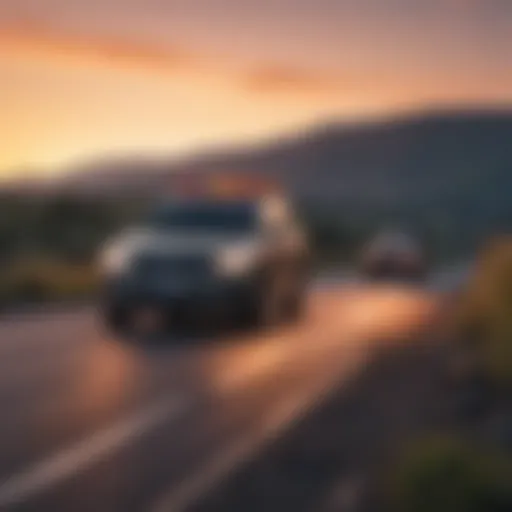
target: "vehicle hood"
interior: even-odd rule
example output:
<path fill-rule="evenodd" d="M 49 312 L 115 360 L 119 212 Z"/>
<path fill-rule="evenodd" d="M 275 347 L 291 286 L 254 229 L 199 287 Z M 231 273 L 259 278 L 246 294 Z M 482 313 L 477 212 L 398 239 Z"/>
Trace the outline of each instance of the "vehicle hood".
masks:
<path fill-rule="evenodd" d="M 190 234 L 179 231 L 161 231 L 140 228 L 128 230 L 117 237 L 110 244 L 118 251 L 123 252 L 125 256 L 132 257 L 142 254 L 161 255 L 165 256 L 176 255 L 197 254 L 214 255 L 219 251 L 227 248 L 241 246 L 258 246 L 258 240 L 256 236 L 237 235 L 227 234 L 197 233 Z"/>

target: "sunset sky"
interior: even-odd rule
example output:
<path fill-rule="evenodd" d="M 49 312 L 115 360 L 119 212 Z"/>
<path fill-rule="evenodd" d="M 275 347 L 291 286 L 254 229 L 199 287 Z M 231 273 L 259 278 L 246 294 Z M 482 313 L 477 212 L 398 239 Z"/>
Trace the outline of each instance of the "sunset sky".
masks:
<path fill-rule="evenodd" d="M 1 111 L 0 176 L 7 177 L 30 171 L 47 173 L 56 172 L 77 161 L 105 155 L 144 154 L 182 155 L 204 147 L 264 139 L 326 119 L 364 118 L 441 105 L 512 105 L 512 0 L 0 0 L 0 105 Z"/>

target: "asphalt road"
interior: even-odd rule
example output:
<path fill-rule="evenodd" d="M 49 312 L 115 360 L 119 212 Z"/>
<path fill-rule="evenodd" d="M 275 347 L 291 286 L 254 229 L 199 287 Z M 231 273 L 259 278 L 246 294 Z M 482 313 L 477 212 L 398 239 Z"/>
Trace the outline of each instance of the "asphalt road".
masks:
<path fill-rule="evenodd" d="M 306 413 L 330 390 L 363 369 L 365 362 L 376 349 L 405 336 L 429 322 L 439 303 L 440 291 L 394 285 L 366 285 L 327 279 L 317 282 L 311 293 L 306 317 L 298 324 L 267 332 L 203 339 L 172 338 L 158 344 L 144 345 L 110 338 L 102 332 L 92 308 L 10 315 L 0 321 L 0 510 L 51 512 L 184 511 L 276 436 L 286 435 L 286 429 Z"/>

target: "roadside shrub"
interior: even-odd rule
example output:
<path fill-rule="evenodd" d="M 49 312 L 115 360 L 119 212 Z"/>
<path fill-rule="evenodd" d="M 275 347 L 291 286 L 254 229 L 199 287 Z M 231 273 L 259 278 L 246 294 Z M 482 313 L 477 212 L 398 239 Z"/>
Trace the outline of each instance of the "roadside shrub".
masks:
<path fill-rule="evenodd" d="M 141 215 L 147 206 L 144 201 L 132 199 L 117 199 L 93 197 L 52 196 L 42 195 L 37 197 L 30 195 L 0 193 L 0 306 L 15 303 L 73 299 L 89 295 L 95 290 L 97 278 L 95 274 L 94 261 L 100 246 L 107 238 Z"/>
<path fill-rule="evenodd" d="M 416 441 L 408 448 L 392 473 L 391 481 L 390 510 L 404 512 L 504 512 L 512 510 L 512 465 L 502 457 L 488 452 L 460 439 L 439 437 Z"/>
<path fill-rule="evenodd" d="M 484 250 L 479 260 L 475 275 L 462 299 L 461 305 L 457 318 L 457 331 L 462 342 L 475 351 L 484 370 L 495 384 L 509 388 L 512 384 L 512 237 L 506 237 L 493 242 Z"/>
<path fill-rule="evenodd" d="M 78 265 L 40 259 L 32 259 L 12 263 L 4 267 L 0 279 L 0 296 L 4 304 L 26 302 L 37 302 L 51 300 L 64 300 L 81 298 L 91 295 L 97 288 L 97 278 L 95 270 L 92 265 Z"/>
<path fill-rule="evenodd" d="M 36 197 L 20 195 L 4 195 L 0 194 L 0 263 L 21 259 L 34 259 L 36 254 L 46 258 L 79 265 L 92 261 L 99 247 L 104 240 L 141 215 L 146 207 L 141 200 L 77 197 L 61 195 Z"/>

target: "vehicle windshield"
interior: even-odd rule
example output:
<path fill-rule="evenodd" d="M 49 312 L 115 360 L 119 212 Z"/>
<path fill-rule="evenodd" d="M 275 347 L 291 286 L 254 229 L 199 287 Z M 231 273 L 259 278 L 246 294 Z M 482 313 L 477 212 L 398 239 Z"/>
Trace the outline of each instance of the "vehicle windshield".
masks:
<path fill-rule="evenodd" d="M 147 224 L 151 227 L 168 230 L 179 230 L 209 232 L 246 232 L 253 231 L 256 226 L 255 206 L 251 203 L 195 202 L 191 203 L 180 203 L 166 204 L 157 208 L 148 218 Z"/>
<path fill-rule="evenodd" d="M 420 247 L 416 240 L 404 233 L 396 232 L 388 232 L 378 235 L 370 244 L 370 252 L 395 252 L 416 253 L 420 252 Z"/>

